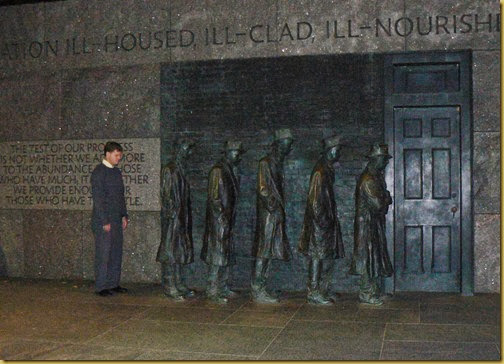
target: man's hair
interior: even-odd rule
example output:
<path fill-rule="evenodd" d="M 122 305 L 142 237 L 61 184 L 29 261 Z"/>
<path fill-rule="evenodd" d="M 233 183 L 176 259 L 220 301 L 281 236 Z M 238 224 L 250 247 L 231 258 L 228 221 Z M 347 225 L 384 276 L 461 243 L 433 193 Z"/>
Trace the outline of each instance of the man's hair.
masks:
<path fill-rule="evenodd" d="M 104 150 L 104 154 L 105 156 L 107 152 L 112 152 L 116 151 L 123 152 L 123 148 L 122 147 L 119 143 L 112 141 L 108 141 L 105 145 Z"/>

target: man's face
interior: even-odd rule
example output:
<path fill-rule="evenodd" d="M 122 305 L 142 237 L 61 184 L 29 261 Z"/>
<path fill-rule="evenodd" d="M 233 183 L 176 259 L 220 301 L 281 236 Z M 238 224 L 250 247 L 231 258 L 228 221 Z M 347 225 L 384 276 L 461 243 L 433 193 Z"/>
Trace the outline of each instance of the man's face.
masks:
<path fill-rule="evenodd" d="M 289 138 L 285 139 L 283 139 L 279 140 L 279 149 L 280 153 L 286 156 L 287 155 L 291 152 L 292 148 L 293 140 Z"/>
<path fill-rule="evenodd" d="M 238 165 L 241 160 L 241 151 L 237 150 L 228 150 L 227 153 L 227 157 L 231 164 L 236 165 L 234 166 Z"/>
<path fill-rule="evenodd" d="M 339 160 L 340 156 L 340 152 L 341 148 L 340 146 L 335 146 L 333 147 L 327 151 L 327 159 L 331 162 L 333 163 Z"/>
<path fill-rule="evenodd" d="M 114 166 L 117 166 L 122 158 L 123 157 L 123 153 L 117 150 L 115 150 L 111 152 L 106 152 L 106 154 L 105 158 L 108 162 Z"/>
<path fill-rule="evenodd" d="M 193 145 L 191 144 L 184 144 L 181 149 L 181 153 L 184 159 L 186 159 L 193 154 Z"/>

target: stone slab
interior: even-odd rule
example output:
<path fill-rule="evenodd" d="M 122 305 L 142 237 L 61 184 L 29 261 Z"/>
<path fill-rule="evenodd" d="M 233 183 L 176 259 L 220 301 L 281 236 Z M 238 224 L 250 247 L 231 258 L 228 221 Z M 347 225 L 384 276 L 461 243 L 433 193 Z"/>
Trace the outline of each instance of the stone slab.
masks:
<path fill-rule="evenodd" d="M 389 19 L 400 19 L 404 14 L 403 0 L 391 0 L 375 2 L 363 0 L 354 1 L 350 0 L 340 1 L 287 1 L 279 0 L 278 5 L 279 9 L 278 21 L 279 33 L 282 40 L 279 44 L 279 55 L 329 54 L 398 51 L 404 50 L 405 42 L 404 38 L 397 35 L 390 36 L 383 32 L 379 24 L 387 23 Z M 292 36 L 289 36 L 285 24 L 292 28 Z M 282 33 L 287 36 L 281 37 Z"/>
<path fill-rule="evenodd" d="M 160 228 L 160 212 L 133 212 L 129 214 L 130 221 L 128 227 L 124 233 L 123 258 L 121 280 L 131 282 L 160 282 L 160 264 L 156 262 L 156 257 L 161 235 Z"/>
<path fill-rule="evenodd" d="M 92 206 L 90 175 L 96 165 L 100 164 L 103 158 L 103 148 L 107 140 L 87 139 L 85 140 L 62 140 L 0 143 L 0 168 L 2 176 L 0 180 L 0 194 L 1 208 L 89 210 Z M 119 165 L 123 172 L 126 203 L 128 210 L 159 211 L 159 171 L 160 167 L 159 150 L 159 138 L 145 138 L 143 139 L 116 139 L 124 148 L 123 158 Z"/>
<path fill-rule="evenodd" d="M 19 74 L 0 79 L 0 118 L 2 121 L 2 128 L 0 128 L 0 140 L 4 141 L 11 140 L 31 140 L 42 137 L 59 138 L 61 134 L 59 88 L 59 79 L 57 74 L 39 75 L 34 73 L 26 74 Z"/>
<path fill-rule="evenodd" d="M 475 273 L 475 292 L 500 292 L 500 220 L 501 216 L 496 214 L 475 214 L 475 245 L 474 249 Z"/>
<path fill-rule="evenodd" d="M 24 210 L 22 228 L 24 239 L 24 277 L 35 278 L 58 279 L 65 278 L 82 278 L 82 247 L 81 228 L 83 221 L 81 212 L 77 211 Z"/>
<path fill-rule="evenodd" d="M 500 130 L 500 60 L 500 51 L 473 51 L 473 130 L 478 132 L 489 131 L 495 132 Z"/>
<path fill-rule="evenodd" d="M 135 138 L 158 137 L 160 113 L 159 100 L 159 65 L 82 69 L 63 72 L 61 87 L 61 116 L 65 123 L 61 131 L 62 138 Z"/>
<path fill-rule="evenodd" d="M 500 49 L 500 35 L 499 0 L 478 0 L 469 2 L 456 0 L 423 2 L 414 0 L 405 0 L 405 15 L 412 23 L 404 21 L 402 26 L 408 29 L 413 26 L 412 34 L 406 38 L 406 50 L 410 51 L 419 50 L 432 50 L 437 49 L 442 50 L 465 49 Z M 430 18 L 432 27 L 428 27 Z M 490 22 L 490 24 L 480 24 L 483 22 Z M 421 33 L 427 35 L 420 35 L 419 28 Z"/>
<path fill-rule="evenodd" d="M 500 207 L 500 132 L 474 132 L 473 177 L 473 185 L 474 207 L 475 213 L 500 213 Z"/>
<path fill-rule="evenodd" d="M 22 211 L 18 210 L 13 210 L 11 211 L 0 211 L 0 275 L 10 277 L 24 277 L 24 263 L 23 240 L 23 218 Z"/>
<path fill-rule="evenodd" d="M 268 26 L 274 29 L 277 25 L 277 0 L 261 0 L 252 2 L 245 0 L 227 0 L 215 2 L 210 6 L 204 1 L 189 2 L 182 0 L 173 0 L 170 4 L 171 17 L 170 22 L 171 28 L 177 32 L 178 41 L 173 44 L 171 62 L 218 59 L 265 57 L 278 55 L 277 43 L 266 41 L 266 30 Z M 257 32 L 257 41 L 251 40 Z"/>

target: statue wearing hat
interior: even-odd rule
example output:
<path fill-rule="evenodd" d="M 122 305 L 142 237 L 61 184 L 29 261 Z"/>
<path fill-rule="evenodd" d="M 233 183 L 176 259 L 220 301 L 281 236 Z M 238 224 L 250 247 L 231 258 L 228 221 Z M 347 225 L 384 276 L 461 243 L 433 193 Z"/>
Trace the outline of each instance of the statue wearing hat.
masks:
<path fill-rule="evenodd" d="M 227 141 L 225 144 L 224 157 L 212 167 L 209 173 L 205 228 L 201 258 L 209 267 L 208 284 L 206 293 L 209 299 L 218 303 L 227 303 L 227 299 L 235 294 L 229 289 L 227 281 L 229 273 L 229 266 L 234 265 L 233 244 L 233 225 L 235 220 L 236 206 L 239 190 L 239 179 L 235 170 L 241 160 L 244 150 L 241 142 Z"/>
<path fill-rule="evenodd" d="M 344 257 L 344 249 L 341 232 L 340 224 L 338 219 L 333 187 L 335 175 L 334 166 L 340 156 L 340 138 L 336 135 L 323 140 L 323 150 L 322 155 L 313 169 L 310 179 L 309 188 L 303 226 L 298 246 L 298 251 L 309 258 L 308 303 L 327 305 L 332 303 L 326 295 L 327 293 L 321 286 L 322 263 L 330 265 L 328 261 Z"/>
<path fill-rule="evenodd" d="M 192 230 L 191 204 L 190 187 L 184 172 L 186 160 L 192 153 L 194 142 L 189 140 L 183 140 L 177 145 L 175 158 L 162 168 L 161 175 L 161 242 L 157 254 L 156 260 L 161 263 L 162 286 L 165 295 L 178 301 L 184 300 L 184 297 L 194 297 L 194 292 L 186 287 L 182 280 L 182 265 L 190 264 L 194 261 Z"/>
<path fill-rule="evenodd" d="M 260 160 L 259 164 L 256 189 L 257 202 L 256 215 L 257 213 L 255 236 L 252 253 L 256 258 L 251 280 L 252 296 L 255 301 L 261 303 L 276 303 L 278 299 L 270 295 L 265 289 L 268 270 L 271 259 L 277 259 L 286 261 L 290 260 L 291 254 L 286 230 L 283 161 L 292 149 L 293 137 L 290 129 L 280 129 L 275 132 L 273 142 L 271 146 L 271 152 Z"/>
<path fill-rule="evenodd" d="M 368 155 L 369 161 L 359 179 L 356 187 L 355 200 L 356 208 L 354 226 L 354 248 L 350 271 L 350 274 L 361 275 L 359 299 L 363 303 L 380 306 L 383 302 L 380 296 L 379 280 L 383 277 L 392 276 L 393 270 L 388 253 L 385 232 L 385 217 L 392 200 L 385 181 L 384 172 L 390 158 L 387 145 L 374 145 Z"/>

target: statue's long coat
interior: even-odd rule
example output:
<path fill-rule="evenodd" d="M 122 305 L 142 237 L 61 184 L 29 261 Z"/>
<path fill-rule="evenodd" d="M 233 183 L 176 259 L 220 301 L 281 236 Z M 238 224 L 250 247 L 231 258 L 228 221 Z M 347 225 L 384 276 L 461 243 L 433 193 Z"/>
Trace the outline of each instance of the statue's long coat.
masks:
<path fill-rule="evenodd" d="M 385 216 L 392 201 L 386 185 L 383 173 L 373 169 L 368 166 L 359 178 L 356 188 L 356 212 L 354 224 L 354 248 L 352 261 L 350 270 L 350 274 L 359 275 L 366 273 L 370 278 L 383 277 L 388 277 L 392 275 L 393 270 L 388 253 L 385 232 Z"/>
<path fill-rule="evenodd" d="M 333 168 L 327 160 L 323 157 L 318 161 L 313 170 L 310 179 L 309 190 L 305 212 L 303 226 L 298 246 L 298 251 L 314 259 L 332 259 L 344 257 L 344 249 L 340 225 L 337 215 L 337 211 L 334 194 L 333 186 L 335 177 Z"/>
<path fill-rule="evenodd" d="M 156 260 L 163 263 L 178 264 L 185 264 L 192 263 L 194 259 L 193 247 L 191 205 L 190 187 L 184 175 L 182 167 L 177 162 L 171 162 L 162 168 L 161 177 L 161 243 L 159 247 Z"/>
<path fill-rule="evenodd" d="M 286 231 L 285 206 L 283 183 L 283 167 L 281 163 L 275 159 L 273 155 L 268 155 L 260 160 L 259 164 L 256 191 L 257 196 L 256 223 L 255 237 L 252 252 L 253 256 L 271 259 L 290 260 L 291 255 L 289 247 L 289 243 Z"/>
<path fill-rule="evenodd" d="M 201 254 L 201 259 L 208 264 L 222 266 L 226 266 L 234 264 L 234 250 L 232 229 L 234 224 L 236 211 L 236 203 L 239 191 L 239 181 L 234 172 L 231 165 L 224 159 L 213 166 L 209 174 L 205 229 Z"/>

